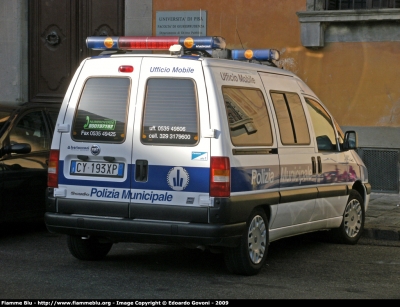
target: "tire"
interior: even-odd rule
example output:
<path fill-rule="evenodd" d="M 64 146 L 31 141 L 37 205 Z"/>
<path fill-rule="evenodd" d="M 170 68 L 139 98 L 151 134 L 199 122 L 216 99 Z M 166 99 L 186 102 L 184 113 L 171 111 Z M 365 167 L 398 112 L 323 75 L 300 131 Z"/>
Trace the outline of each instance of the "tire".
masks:
<path fill-rule="evenodd" d="M 267 255 L 269 242 L 269 234 L 268 221 L 264 211 L 260 209 L 256 209 L 250 216 L 246 224 L 246 230 L 241 239 L 240 245 L 234 248 L 228 248 L 225 250 L 224 257 L 228 271 L 235 274 L 246 275 L 248 276 L 258 274 L 265 263 Z"/>
<path fill-rule="evenodd" d="M 70 253 L 76 258 L 82 260 L 100 260 L 104 258 L 108 253 L 112 247 L 112 243 L 100 243 L 97 238 L 93 237 L 86 238 L 84 239 L 80 237 L 76 236 L 67 236 L 67 242 Z"/>
<path fill-rule="evenodd" d="M 337 243 L 353 245 L 357 243 L 361 236 L 364 229 L 365 217 L 365 211 L 362 196 L 355 190 L 351 190 L 343 215 L 343 220 L 339 228 L 333 229 L 330 232 L 330 236 L 333 241 Z"/>

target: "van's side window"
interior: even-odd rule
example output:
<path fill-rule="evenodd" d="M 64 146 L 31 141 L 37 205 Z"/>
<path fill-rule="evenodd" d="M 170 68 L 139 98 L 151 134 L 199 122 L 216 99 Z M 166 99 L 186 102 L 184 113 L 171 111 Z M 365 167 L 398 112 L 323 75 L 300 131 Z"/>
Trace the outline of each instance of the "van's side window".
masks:
<path fill-rule="evenodd" d="M 222 89 L 230 131 L 231 140 L 233 145 L 238 146 L 265 146 L 272 145 L 273 141 L 270 120 L 263 94 L 259 89 L 250 88 L 228 87 L 222 87 Z"/>
<path fill-rule="evenodd" d="M 309 98 L 305 98 L 309 112 L 310 113 L 314 128 L 318 150 L 325 151 L 333 151 L 337 150 L 335 133 L 332 120 L 328 113 L 325 110 L 318 102 L 314 100 Z"/>
<path fill-rule="evenodd" d="M 294 93 L 271 92 L 271 96 L 277 118 L 282 144 L 287 145 L 306 145 L 310 144 L 310 137 L 307 123 L 303 107 L 299 96 Z"/>
<path fill-rule="evenodd" d="M 150 78 L 147 83 L 141 138 L 142 143 L 151 145 L 155 144 L 168 145 L 194 145 L 198 143 L 199 139 L 199 122 L 196 85 L 192 79 L 164 78 Z"/>
<path fill-rule="evenodd" d="M 126 125 L 127 103 L 129 98 L 130 86 L 130 78 L 100 77 L 95 77 L 87 80 L 80 98 L 72 129 L 72 139 L 80 141 L 106 142 L 119 143 L 124 141 L 126 133 Z"/>

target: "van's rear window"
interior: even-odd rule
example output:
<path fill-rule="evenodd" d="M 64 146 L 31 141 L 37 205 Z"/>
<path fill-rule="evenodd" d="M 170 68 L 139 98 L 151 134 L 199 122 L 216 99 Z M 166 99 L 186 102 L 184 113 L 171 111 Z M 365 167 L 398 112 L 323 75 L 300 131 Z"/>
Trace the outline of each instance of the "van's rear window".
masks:
<path fill-rule="evenodd" d="M 129 96 L 130 82 L 130 78 L 104 77 L 96 77 L 87 80 L 81 95 L 79 102 L 72 129 L 72 139 L 80 141 L 107 142 L 120 143 L 124 141 L 126 133 L 126 124 L 127 108 Z"/>
<path fill-rule="evenodd" d="M 197 108 L 197 96 L 195 82 L 191 79 L 163 78 L 150 78 L 147 83 L 141 140 L 145 144 L 176 145 L 194 145 L 198 143 L 199 139 L 198 128 L 199 124 Z"/>

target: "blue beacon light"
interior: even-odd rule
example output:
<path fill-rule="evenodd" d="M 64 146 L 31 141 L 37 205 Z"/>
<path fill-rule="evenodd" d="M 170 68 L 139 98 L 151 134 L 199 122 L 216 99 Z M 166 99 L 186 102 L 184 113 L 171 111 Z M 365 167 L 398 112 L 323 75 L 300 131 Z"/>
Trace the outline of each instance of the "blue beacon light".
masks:
<path fill-rule="evenodd" d="M 144 36 L 114 36 L 110 37 L 102 36 L 91 36 L 86 39 L 87 48 L 95 50 L 169 50 L 171 46 L 178 44 L 182 46 L 184 50 L 193 51 L 205 51 L 213 54 L 212 50 L 226 50 L 226 42 L 224 38 L 219 36 L 170 36 L 166 37 Z M 280 57 L 279 51 L 274 49 L 234 49 L 228 54 L 218 54 L 217 57 L 241 61 L 248 61 L 255 60 L 261 62 L 266 61 L 270 62 L 273 60 L 278 61 Z"/>
<path fill-rule="evenodd" d="M 112 37 L 96 36 L 87 37 L 86 44 L 89 49 L 98 50 L 117 50 L 121 49 L 130 50 L 140 49 L 157 50 L 168 50 L 171 45 L 180 44 L 185 50 L 200 50 L 221 49 L 225 49 L 226 43 L 224 38 L 215 36 L 196 36 L 190 37 L 186 36 L 166 37 L 120 37 L 116 36 Z"/>
<path fill-rule="evenodd" d="M 239 61 L 247 60 L 268 61 L 275 60 L 279 60 L 280 56 L 279 51 L 278 51 L 274 49 L 246 49 L 248 50 L 240 49 L 235 49 L 233 50 L 232 51 L 232 59 L 235 60 L 241 60 Z"/>
<path fill-rule="evenodd" d="M 186 50 L 200 50 L 221 49 L 225 49 L 226 47 L 226 42 L 224 38 L 223 37 L 215 36 L 202 36 L 184 37 L 180 36 L 182 37 L 179 37 L 179 44 L 183 46 Z"/>
<path fill-rule="evenodd" d="M 86 42 L 88 49 L 99 50 L 117 50 L 119 49 L 118 42 L 119 37 L 115 36 L 114 37 L 98 36 L 90 36 L 92 37 L 87 37 Z"/>

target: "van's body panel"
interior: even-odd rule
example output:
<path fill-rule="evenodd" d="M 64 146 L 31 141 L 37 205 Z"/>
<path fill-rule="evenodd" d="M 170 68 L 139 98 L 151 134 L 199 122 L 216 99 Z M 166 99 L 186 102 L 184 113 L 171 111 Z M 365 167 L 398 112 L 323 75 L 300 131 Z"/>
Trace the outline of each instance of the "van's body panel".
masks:
<path fill-rule="evenodd" d="M 46 225 L 50 231 L 83 237 L 98 236 L 114 241 L 179 243 L 209 246 L 233 247 L 239 244 L 251 213 L 260 207 L 268 217 L 269 241 L 306 232 L 336 228 L 341 225 L 346 204 L 351 190 L 356 189 L 363 198 L 363 207 L 367 210 L 370 190 L 365 166 L 354 150 L 343 150 L 340 132 L 331 115 L 308 86 L 293 73 L 264 65 L 211 58 L 157 55 L 115 55 L 87 58 L 76 72 L 63 102 L 52 144 L 52 150 L 59 150 L 58 186 L 49 188 L 48 207 Z M 229 197 L 211 196 L 212 178 L 214 174 L 211 164 L 212 157 L 225 157 L 229 163 Z M 318 129 L 324 129 L 332 124 L 330 140 L 319 138 Z M 131 73 L 120 72 L 120 66 L 134 67 Z M 316 118 L 323 113 L 322 119 L 327 121 L 319 127 Z M 294 137 L 286 130 L 284 125 L 292 125 Z M 289 109 L 291 123 L 284 114 L 286 104 Z M 96 113 L 96 98 L 102 118 Z M 118 104 L 113 106 L 114 97 L 119 95 Z M 89 127 L 109 129 L 96 131 Z M 106 99 L 107 91 L 109 87 L 110 97 Z M 331 144 L 328 150 L 322 147 Z"/>

